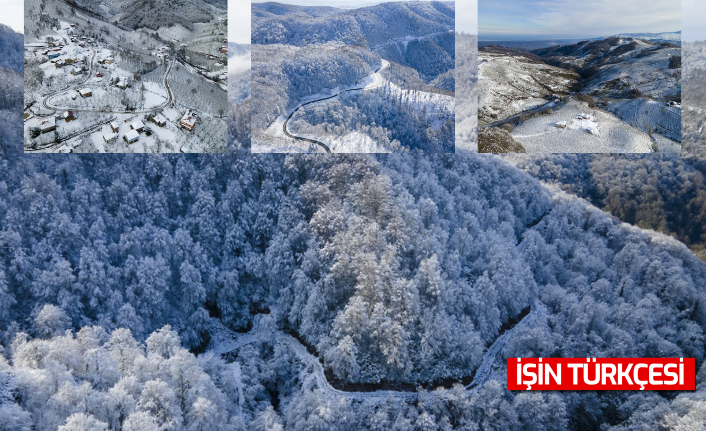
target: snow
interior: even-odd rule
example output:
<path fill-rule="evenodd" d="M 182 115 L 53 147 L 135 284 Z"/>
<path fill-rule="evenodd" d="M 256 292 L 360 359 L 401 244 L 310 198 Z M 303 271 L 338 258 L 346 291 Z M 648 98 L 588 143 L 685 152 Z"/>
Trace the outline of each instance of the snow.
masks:
<path fill-rule="evenodd" d="M 632 125 L 646 132 L 652 131 L 660 134 L 673 141 L 681 142 L 681 106 L 668 106 L 664 103 L 654 101 L 645 99 L 636 99 L 632 100 L 624 100 L 608 103 L 607 110 L 615 114 L 622 119 Z"/>
<path fill-rule="evenodd" d="M 576 76 L 567 70 L 541 64 L 536 64 L 524 57 L 480 52 L 478 70 L 479 109 L 478 113 L 479 125 L 484 126 L 545 105 L 549 108 L 554 105 L 547 105 L 547 97 L 555 97 L 560 93 L 567 94 L 573 81 L 567 78 Z"/>
<path fill-rule="evenodd" d="M 528 153 L 652 153 L 652 141 L 648 134 L 633 127 L 622 121 L 613 114 L 596 109 L 589 108 L 583 103 L 572 99 L 562 108 L 555 111 L 550 115 L 534 117 L 515 127 L 512 133 L 513 138 L 522 144 Z M 566 122 L 566 129 L 555 127 L 558 122 Z M 578 117 L 582 114 L 586 114 L 590 118 L 584 119 Z"/>
<path fill-rule="evenodd" d="M 130 130 L 125 133 L 125 136 L 128 141 L 128 142 L 134 139 L 139 138 L 139 133 L 135 130 Z"/>
<path fill-rule="evenodd" d="M 159 107 L 163 104 L 168 100 L 168 96 L 166 88 L 155 82 L 148 82 L 143 83 L 145 89 L 144 93 L 144 98 L 143 109 L 147 109 Z"/>

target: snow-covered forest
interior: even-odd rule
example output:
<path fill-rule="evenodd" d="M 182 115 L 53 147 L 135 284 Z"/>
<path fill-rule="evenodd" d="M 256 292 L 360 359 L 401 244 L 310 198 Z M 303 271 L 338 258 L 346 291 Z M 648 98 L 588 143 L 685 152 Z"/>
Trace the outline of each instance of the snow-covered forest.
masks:
<path fill-rule="evenodd" d="M 477 35 L 470 35 L 463 33 L 456 33 L 456 72 L 455 76 L 458 82 L 456 86 L 456 102 L 457 120 L 455 126 L 455 139 L 457 151 L 465 151 L 478 152 L 478 142 L 477 137 L 478 127 L 478 90 L 477 83 L 478 73 L 477 69 L 478 57 L 478 44 Z"/>
<path fill-rule="evenodd" d="M 256 142 L 252 151 L 260 152 L 295 151 L 360 152 L 453 151 L 453 140 L 449 139 L 448 129 L 453 127 L 454 64 L 455 54 L 454 26 L 455 6 L 453 2 L 404 2 L 388 3 L 351 10 L 316 6 L 301 6 L 273 3 L 255 3 L 252 8 L 253 76 L 252 125 Z M 320 110 L 331 101 L 345 106 L 351 111 L 342 110 L 313 122 L 311 114 L 304 118 L 294 112 L 311 103 L 305 110 Z M 367 112 L 371 106 L 357 105 L 358 100 L 366 100 L 376 96 L 375 113 Z M 350 91 L 370 93 L 360 97 L 346 98 Z M 395 91 L 378 91 L 388 83 L 393 84 Z M 448 96 L 442 101 L 436 100 L 438 94 Z M 409 138 L 405 144 L 399 144 L 399 138 Z M 408 122 L 406 112 L 416 117 Z M 391 113 L 400 111 L 396 120 Z M 383 106 L 397 101 L 397 106 Z M 292 130 L 286 130 L 291 119 Z"/>
<path fill-rule="evenodd" d="M 679 242 L 625 225 L 569 195 L 553 195 L 535 180 L 499 159 L 480 155 L 347 157 L 287 156 L 250 156 L 240 152 L 221 157 L 50 157 L 22 159 L 7 153 L 2 164 L 1 240 L 3 380 L 2 415 L 35 423 L 35 429 L 87 429 L 86 422 L 99 429 L 135 429 L 133 423 L 156 423 L 163 429 L 316 429 L 459 429 L 476 424 L 484 428 L 528 429 L 539 420 L 549 429 L 582 429 L 578 423 L 609 424 L 673 420 L 698 412 L 697 395 L 663 396 L 652 393 L 597 393 L 520 394 L 505 392 L 502 360 L 486 383 L 468 392 L 462 386 L 432 390 L 440 381 L 461 382 L 472 375 L 502 326 L 538 300 L 548 311 L 509 340 L 503 356 L 694 356 L 702 363 L 706 265 Z M 341 386 L 366 382 L 373 389 L 393 382 L 432 386 L 418 394 L 416 403 L 346 398 L 338 400 L 312 382 L 298 352 L 264 339 L 219 356 L 211 353 L 214 320 L 243 333 L 269 313 L 273 330 L 294 334 L 320 358 L 331 382 Z M 674 403 L 675 408 L 646 417 L 631 413 L 636 402 L 647 410 Z"/>

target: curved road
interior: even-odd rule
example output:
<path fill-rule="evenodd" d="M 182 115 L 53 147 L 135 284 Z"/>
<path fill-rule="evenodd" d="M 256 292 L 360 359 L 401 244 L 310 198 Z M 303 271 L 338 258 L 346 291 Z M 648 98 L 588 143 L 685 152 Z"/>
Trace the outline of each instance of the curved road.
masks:
<path fill-rule="evenodd" d="M 295 113 L 301 108 L 308 105 L 322 101 L 334 98 L 344 93 L 349 92 L 363 90 L 369 90 L 380 87 L 383 81 L 382 76 L 378 75 L 378 71 L 390 65 L 386 60 L 381 60 L 382 62 L 380 67 L 368 76 L 373 76 L 373 84 L 364 87 L 347 89 L 328 97 L 307 102 L 300 105 L 289 115 L 283 124 L 283 131 L 286 136 L 295 139 L 315 144 L 321 146 L 327 153 L 331 153 L 330 148 L 324 143 L 309 138 L 292 135 L 287 129 L 287 124 Z"/>
<path fill-rule="evenodd" d="M 87 78 L 83 81 L 69 88 L 50 94 L 43 99 L 42 104 L 46 109 L 56 111 L 71 110 L 77 112 L 94 112 L 120 114 L 141 114 L 154 112 L 163 109 L 168 106 L 173 102 L 174 98 L 171 88 L 169 86 L 167 78 L 175 61 L 170 62 L 163 79 L 163 84 L 168 92 L 168 100 L 163 104 L 156 107 L 138 111 L 114 111 L 98 108 L 81 108 L 63 107 L 52 105 L 50 103 L 50 99 L 60 94 L 68 91 L 75 90 L 88 82 L 93 75 L 94 69 L 94 62 L 96 54 L 96 50 L 92 50 L 93 54 L 91 62 L 91 68 Z"/>
<path fill-rule="evenodd" d="M 323 367 L 318 358 L 310 353 L 298 340 L 291 336 L 271 327 L 264 327 L 256 326 L 246 334 L 238 334 L 224 327 L 218 319 L 211 319 L 210 323 L 212 336 L 211 345 L 216 345 L 215 349 L 209 350 L 216 354 L 222 354 L 234 351 L 246 345 L 258 342 L 270 342 L 274 340 L 278 343 L 286 345 L 297 357 L 309 371 L 309 376 L 304 382 L 305 386 L 311 379 L 328 397 L 340 397 L 357 400 L 377 400 L 382 401 L 389 398 L 395 398 L 413 402 L 417 397 L 417 392 L 382 390 L 370 392 L 344 391 L 334 388 L 326 378 Z M 516 330 L 523 328 L 535 322 L 546 315 L 546 308 L 540 301 L 535 301 L 529 314 L 513 327 L 500 335 L 487 350 L 471 384 L 464 387 L 471 393 L 476 390 L 491 377 L 494 365 L 501 359 L 500 355 Z M 240 366 L 231 370 L 240 382 Z M 242 409 L 242 386 L 239 385 L 239 405 Z"/>

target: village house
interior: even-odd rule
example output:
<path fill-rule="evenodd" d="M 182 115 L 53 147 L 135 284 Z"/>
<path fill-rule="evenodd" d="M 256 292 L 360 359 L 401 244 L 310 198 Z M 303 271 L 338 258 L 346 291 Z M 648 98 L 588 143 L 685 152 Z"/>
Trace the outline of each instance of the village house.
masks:
<path fill-rule="evenodd" d="M 114 121 L 110 123 L 110 127 L 113 132 L 116 133 L 119 131 L 119 124 L 115 121 Z"/>
<path fill-rule="evenodd" d="M 163 127 L 165 126 L 167 121 L 165 117 L 160 114 L 157 114 L 153 116 L 152 115 L 151 119 L 154 123 L 161 127 Z"/>
<path fill-rule="evenodd" d="M 223 53 L 227 54 L 228 53 L 228 49 L 227 46 L 223 46 L 220 48 L 220 52 Z"/>
<path fill-rule="evenodd" d="M 139 133 L 135 130 L 130 130 L 124 135 L 124 139 L 128 144 L 136 142 L 139 140 Z"/>
<path fill-rule="evenodd" d="M 131 129 L 137 131 L 137 132 L 141 132 L 144 131 L 144 127 L 145 127 L 141 120 L 135 120 L 134 122 L 130 124 Z"/>
<path fill-rule="evenodd" d="M 107 144 L 116 140 L 118 136 L 116 133 L 112 132 L 108 131 L 110 132 L 104 132 L 103 137 L 104 140 Z"/>
<path fill-rule="evenodd" d="M 89 88 L 84 88 L 79 90 L 79 94 L 83 97 L 91 97 L 92 95 L 92 90 Z"/>
<path fill-rule="evenodd" d="M 183 117 L 182 117 L 180 121 L 180 125 L 190 131 L 192 131 L 195 125 L 197 118 L 196 114 L 191 112 L 190 110 L 187 110 Z"/>
<path fill-rule="evenodd" d="M 75 118 L 72 110 L 69 110 L 64 112 L 63 116 L 66 122 L 68 122 L 74 120 Z"/>
<path fill-rule="evenodd" d="M 54 116 L 41 121 L 40 130 L 41 134 L 50 132 L 56 130 L 56 124 Z"/>
<path fill-rule="evenodd" d="M 98 72 L 96 75 L 96 77 L 101 78 L 103 77 L 103 73 L 102 72 Z"/>

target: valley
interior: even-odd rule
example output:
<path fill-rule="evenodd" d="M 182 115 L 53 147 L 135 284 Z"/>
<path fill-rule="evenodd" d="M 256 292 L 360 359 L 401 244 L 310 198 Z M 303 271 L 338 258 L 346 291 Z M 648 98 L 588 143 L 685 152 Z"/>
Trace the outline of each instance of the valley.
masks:
<path fill-rule="evenodd" d="M 527 50 L 494 45 L 482 46 L 479 53 L 479 126 L 488 128 L 504 126 L 515 142 L 527 152 L 677 152 L 681 151 L 681 46 L 664 40 L 638 39 L 624 35 L 560 46 Z M 581 121 L 580 113 L 592 118 L 594 123 L 591 127 L 571 126 Z M 654 36 L 669 39 L 668 33 Z"/>

